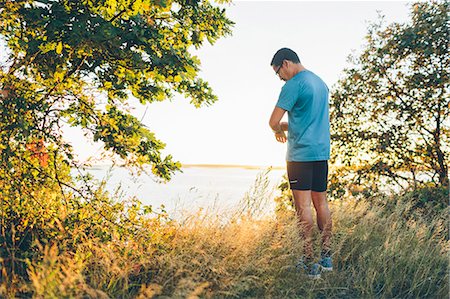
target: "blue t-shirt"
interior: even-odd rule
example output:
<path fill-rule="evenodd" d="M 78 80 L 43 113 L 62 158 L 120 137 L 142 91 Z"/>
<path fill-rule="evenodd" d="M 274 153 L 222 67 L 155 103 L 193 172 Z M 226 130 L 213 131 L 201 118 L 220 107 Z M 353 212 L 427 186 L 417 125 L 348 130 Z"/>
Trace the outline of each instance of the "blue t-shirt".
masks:
<path fill-rule="evenodd" d="M 303 162 L 328 160 L 330 157 L 330 139 L 329 108 L 328 97 L 329 91 L 324 81 L 312 72 L 307 70 L 303 70 L 286 82 L 281 91 L 276 106 L 288 111 L 288 147 L 286 160 L 290 162 Z"/>

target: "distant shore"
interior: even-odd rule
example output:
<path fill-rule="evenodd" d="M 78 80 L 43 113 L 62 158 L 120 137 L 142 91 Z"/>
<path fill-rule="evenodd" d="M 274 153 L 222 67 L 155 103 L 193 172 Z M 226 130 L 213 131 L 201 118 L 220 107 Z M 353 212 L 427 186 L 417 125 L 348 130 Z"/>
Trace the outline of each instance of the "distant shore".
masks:
<path fill-rule="evenodd" d="M 286 168 L 283 166 L 270 166 L 252 165 L 248 165 L 228 164 L 182 164 L 182 168 L 233 168 L 254 169 L 264 169 L 271 168 L 275 170 L 281 170 Z"/>
<path fill-rule="evenodd" d="M 230 168 L 251 169 L 265 169 L 270 168 L 274 170 L 281 170 L 285 169 L 285 166 L 281 166 L 277 165 L 278 166 L 260 165 L 250 165 L 228 164 L 182 164 L 181 168 Z M 97 169 L 108 168 L 112 166 L 111 164 L 96 164 L 98 165 L 93 165 L 87 168 L 92 169 Z M 121 167 L 123 166 L 117 165 L 113 166 L 116 167 Z"/>

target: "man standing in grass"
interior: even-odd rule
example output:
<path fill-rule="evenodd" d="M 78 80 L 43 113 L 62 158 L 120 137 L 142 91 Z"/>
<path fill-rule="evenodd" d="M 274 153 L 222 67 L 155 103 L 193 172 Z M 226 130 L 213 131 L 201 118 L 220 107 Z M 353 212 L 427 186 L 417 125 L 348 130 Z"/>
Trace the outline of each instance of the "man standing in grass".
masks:
<path fill-rule="evenodd" d="M 271 66 L 280 79 L 286 82 L 283 87 L 269 123 L 275 135 L 276 140 L 283 143 L 287 141 L 288 145 L 287 154 L 287 173 L 294 200 L 296 212 L 300 226 L 300 230 L 305 242 L 304 255 L 297 266 L 306 270 L 309 276 L 313 278 L 319 278 L 321 270 L 332 271 L 332 263 L 330 245 L 332 222 L 326 195 L 328 170 L 328 162 L 330 155 L 329 107 L 328 98 L 329 90 L 325 83 L 316 75 L 304 67 L 296 53 L 289 48 L 282 48 L 276 52 L 271 62 Z M 312 217 L 311 200 L 316 211 L 318 226 L 322 234 L 322 245 L 321 258 L 318 263 L 314 263 L 312 240 L 313 219 Z M 288 112 L 288 122 L 280 122 L 286 111 Z M 284 131 L 288 132 L 287 137 Z"/>

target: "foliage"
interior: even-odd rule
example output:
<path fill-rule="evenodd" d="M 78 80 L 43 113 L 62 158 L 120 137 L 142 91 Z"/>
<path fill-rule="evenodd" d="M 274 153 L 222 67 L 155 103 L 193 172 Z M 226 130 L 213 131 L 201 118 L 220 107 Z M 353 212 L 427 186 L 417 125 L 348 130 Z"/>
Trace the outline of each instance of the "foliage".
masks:
<path fill-rule="evenodd" d="M 292 211 L 279 212 L 276 219 L 270 217 L 254 219 L 239 212 L 248 206 L 238 207 L 236 216 L 225 222 L 220 215 L 207 215 L 200 211 L 177 221 L 169 221 L 165 215 L 143 214 L 144 208 L 134 201 L 110 203 L 99 191 L 99 198 L 86 201 L 71 198 L 69 206 L 59 205 L 58 218 L 52 210 L 34 207 L 43 218 L 58 219 L 51 222 L 34 222 L 34 229 L 42 232 L 42 242 L 23 249 L 29 255 L 26 280 L 22 272 L 13 282 L 0 278 L 0 297 L 79 297 L 108 298 L 199 297 L 222 298 L 227 297 L 280 298 L 442 298 L 448 294 L 449 284 L 447 251 L 448 241 L 448 229 L 446 222 L 448 207 L 436 213 L 435 219 L 417 217 L 419 210 L 412 210 L 407 198 L 398 200 L 396 204 L 388 205 L 394 198 L 374 200 L 335 201 L 330 204 L 334 219 L 333 255 L 335 272 L 323 274 L 320 281 L 309 280 L 304 273 L 295 271 L 293 267 L 302 253 L 302 240 L 299 235 L 296 218 Z M 2 260 L 0 264 L 3 270 L 7 261 Z M 315 241 L 319 243 L 320 237 L 315 234 Z M 124 218 L 126 214 L 136 217 Z"/>
<path fill-rule="evenodd" d="M 339 81 L 332 94 L 331 117 L 333 149 L 332 163 L 342 167 L 334 172 L 334 183 L 342 183 L 341 196 L 346 188 L 370 192 L 394 184 L 401 188 L 416 187 L 431 182 L 436 186 L 448 186 L 448 173 L 450 125 L 449 69 L 449 38 L 450 32 L 448 17 L 450 5 L 448 1 L 417 2 L 411 6 L 411 20 L 403 24 L 394 23 L 384 27 L 383 20 L 370 26 L 364 51 L 359 56 L 353 55 L 350 59 L 352 66 L 345 70 L 343 78 Z"/>
<path fill-rule="evenodd" d="M 450 196 L 449 192 L 449 188 L 443 187 L 423 186 L 414 190 L 409 190 L 400 196 L 397 196 L 393 198 L 389 198 L 381 203 L 387 207 L 387 210 L 393 209 L 395 205 L 403 205 L 408 204 L 410 214 L 406 217 L 415 218 L 424 218 L 430 221 L 437 220 L 440 216 L 442 221 L 447 221 L 447 215 L 442 214 L 449 206 L 449 200 Z"/>
<path fill-rule="evenodd" d="M 415 189 L 408 189 L 395 192 L 382 192 L 375 188 L 371 190 L 363 188 L 353 185 L 347 186 L 349 192 L 344 194 L 342 191 L 344 190 L 345 178 L 341 181 L 336 179 L 337 175 L 332 175 L 328 186 L 327 195 L 331 202 L 354 200 L 371 201 L 372 205 L 381 206 L 387 214 L 382 217 L 388 217 L 391 210 L 395 210 L 397 205 L 402 206 L 408 206 L 408 214 L 403 217 L 414 219 L 418 218 L 426 220 L 430 222 L 439 218 L 441 221 L 445 222 L 447 216 L 444 212 L 449 208 L 450 188 L 441 186 L 437 187 L 430 183 L 422 185 Z M 289 187 L 289 183 L 286 174 L 277 188 L 280 193 L 275 198 L 275 210 L 276 214 L 283 214 L 295 211 L 292 193 Z M 330 168 L 334 171 L 338 170 Z"/>
<path fill-rule="evenodd" d="M 55 180 L 36 171 L 36 179 L 40 181 L 40 185 L 30 185 L 27 180 L 19 181 L 20 173 L 6 173 L 2 170 L 0 178 L 1 218 L 0 248 L 0 296 L 15 298 L 17 296 L 55 298 L 95 292 L 90 286 L 95 285 L 102 288 L 96 277 L 104 260 L 95 260 L 95 253 L 114 250 L 115 254 L 114 258 L 122 270 L 144 260 L 141 256 L 136 257 L 137 252 L 145 251 L 149 260 L 154 265 L 153 254 L 160 254 L 168 250 L 173 233 L 170 225 L 162 226 L 170 221 L 165 211 L 155 213 L 150 206 L 143 206 L 138 200 L 121 198 L 118 194 L 109 194 L 104 191 L 104 181 L 98 188 L 93 181 L 87 182 L 85 177 L 79 177 L 82 188 L 63 193 Z M 57 160 L 60 179 L 68 183 L 78 183 L 70 181 L 70 167 Z M 122 290 L 125 282 L 121 281 L 116 287 Z"/>
<path fill-rule="evenodd" d="M 232 22 L 226 17 L 224 9 L 208 1 L 183 1 L 112 0 L 104 1 L 43 0 L 39 1 L 0 1 L 0 42 L 6 42 L 8 61 L 2 63 L 0 72 L 0 294 L 7 297 L 24 296 L 48 297 L 101 296 L 97 289 L 107 288 L 111 294 L 125 295 L 131 290 L 126 286 L 141 278 L 139 275 L 107 282 L 102 275 L 102 262 L 94 259 L 95 254 L 110 252 L 117 270 L 130 269 L 130 261 L 145 259 L 136 253 L 145 252 L 150 267 L 157 268 L 153 255 L 164 253 L 172 235 L 170 226 L 163 227 L 161 223 L 169 221 L 165 213 L 156 214 L 136 200 L 126 200 L 116 195 L 109 195 L 86 174 L 74 179 L 71 172 L 79 166 L 74 158 L 71 147 L 64 139 L 61 127 L 65 124 L 82 128 L 87 136 L 104 144 L 104 148 L 119 157 L 125 165 L 143 170 L 146 165 L 151 165 L 152 173 L 158 178 L 167 181 L 180 166 L 170 155 L 163 157 L 161 151 L 165 145 L 135 117 L 130 114 L 128 100 L 132 95 L 144 104 L 171 98 L 174 92 L 184 94 L 197 107 L 211 104 L 217 100 L 207 82 L 198 77 L 200 61 L 189 52 L 192 47 L 199 48 L 206 40 L 211 44 L 221 37 L 231 33 Z"/>
<path fill-rule="evenodd" d="M 131 166 L 152 165 L 152 172 L 163 179 L 170 179 L 171 174 L 181 166 L 169 156 L 161 157 L 161 150 L 165 147 L 149 129 L 127 111 L 127 99 L 133 94 L 142 104 L 171 98 L 174 92 L 185 94 L 196 107 L 213 103 L 217 99 L 208 84 L 197 75 L 201 62 L 188 51 L 193 47 L 199 48 L 207 39 L 212 44 L 219 38 L 231 33 L 232 22 L 226 18 L 224 9 L 205 0 L 184 1 L 114 0 L 102 1 L 42 0 L 38 1 L 2 1 L 0 5 L 0 36 L 6 41 L 9 52 L 9 60 L 0 71 L 0 86 L 3 91 L 4 98 L 0 103 L 0 148 L 3 160 L 8 160 L 13 152 L 23 150 L 24 145 L 37 139 L 57 146 L 58 151 L 65 155 L 68 162 L 73 162 L 70 147 L 63 141 L 60 128 L 63 122 L 83 128 L 88 136 L 105 144 L 105 149 L 110 150 Z"/>

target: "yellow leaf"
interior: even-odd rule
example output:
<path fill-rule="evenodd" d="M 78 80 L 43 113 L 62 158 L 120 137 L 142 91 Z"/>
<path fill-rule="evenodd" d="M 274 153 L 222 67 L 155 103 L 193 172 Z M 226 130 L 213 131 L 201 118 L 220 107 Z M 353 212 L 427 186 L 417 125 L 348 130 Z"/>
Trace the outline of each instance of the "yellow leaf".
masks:
<path fill-rule="evenodd" d="M 61 54 L 62 52 L 62 42 L 59 42 L 57 46 L 56 45 L 56 50 L 55 50 L 57 54 Z"/>
<path fill-rule="evenodd" d="M 186 74 L 187 76 L 191 78 L 195 77 L 197 73 L 194 67 L 193 67 L 189 65 L 187 66 L 185 66 Z"/>
<path fill-rule="evenodd" d="M 56 80 L 56 81 L 60 82 L 62 81 L 64 77 L 64 73 L 63 72 L 59 72 L 57 70 L 54 74 L 54 76 Z"/>

